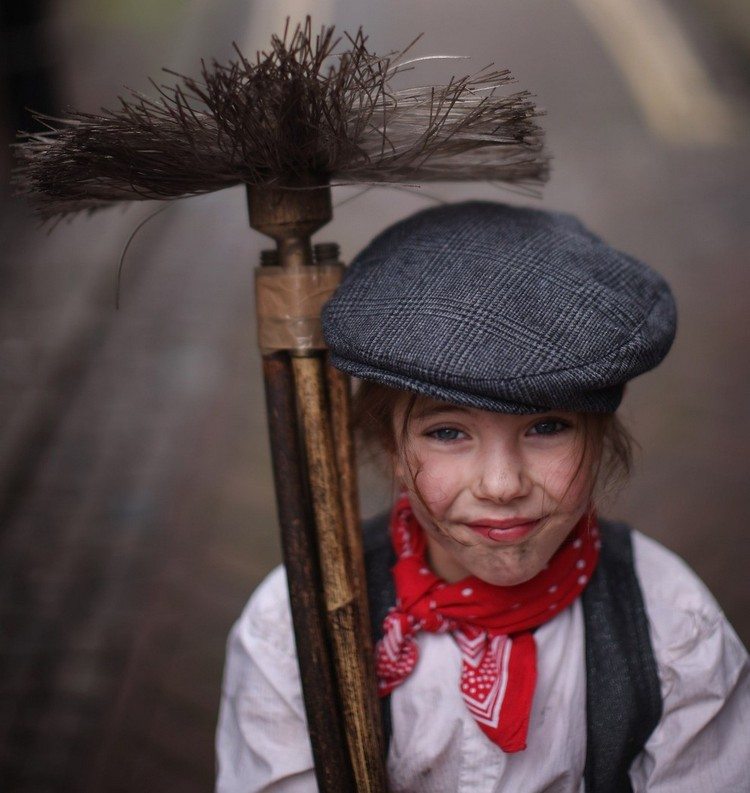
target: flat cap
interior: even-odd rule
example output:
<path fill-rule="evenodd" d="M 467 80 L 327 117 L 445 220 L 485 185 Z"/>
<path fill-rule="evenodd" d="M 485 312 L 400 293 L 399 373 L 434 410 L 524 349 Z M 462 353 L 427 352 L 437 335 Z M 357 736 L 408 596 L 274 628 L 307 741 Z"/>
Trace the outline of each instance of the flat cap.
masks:
<path fill-rule="evenodd" d="M 395 224 L 376 237 L 352 262 L 341 285 L 322 311 L 323 330 L 333 365 L 356 377 L 467 406 L 510 413 L 532 413 L 553 409 L 593 412 L 613 412 L 620 402 L 625 382 L 657 365 L 668 352 L 676 331 L 676 309 L 670 289 L 662 277 L 641 262 L 605 244 L 570 215 L 486 202 L 467 202 L 428 209 Z"/>

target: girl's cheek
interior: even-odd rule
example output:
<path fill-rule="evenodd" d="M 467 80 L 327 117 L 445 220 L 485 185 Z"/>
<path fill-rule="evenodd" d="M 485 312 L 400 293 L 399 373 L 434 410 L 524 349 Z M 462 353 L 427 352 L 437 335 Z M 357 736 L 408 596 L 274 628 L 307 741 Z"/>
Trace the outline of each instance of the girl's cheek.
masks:
<path fill-rule="evenodd" d="M 584 465 L 579 468 L 578 463 L 565 462 L 559 468 L 553 480 L 554 484 L 550 489 L 554 491 L 554 496 L 559 503 L 574 506 L 588 499 L 591 493 L 593 476 L 589 465 Z"/>
<path fill-rule="evenodd" d="M 538 461 L 536 475 L 537 481 L 543 482 L 546 490 L 557 499 L 569 500 L 578 498 L 586 489 L 591 478 L 590 465 L 580 460 L 580 450 L 573 448 L 546 460 L 542 459 Z"/>
<path fill-rule="evenodd" d="M 424 470 L 418 475 L 415 483 L 425 498 L 432 502 L 439 502 L 444 500 L 449 497 L 451 487 L 451 483 L 449 478 L 434 471 Z"/>
<path fill-rule="evenodd" d="M 451 503 L 460 487 L 460 483 L 456 477 L 456 466 L 436 464 L 429 461 L 424 461 L 416 476 L 414 483 L 424 501 L 428 504 L 433 512 L 438 512 Z"/>

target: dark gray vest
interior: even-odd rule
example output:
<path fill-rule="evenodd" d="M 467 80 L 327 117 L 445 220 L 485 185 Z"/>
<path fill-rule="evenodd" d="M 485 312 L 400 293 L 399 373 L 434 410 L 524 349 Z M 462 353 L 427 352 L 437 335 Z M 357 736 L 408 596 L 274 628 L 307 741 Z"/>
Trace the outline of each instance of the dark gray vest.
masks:
<path fill-rule="evenodd" d="M 582 596 L 586 640 L 587 698 L 587 751 L 584 775 L 587 793 L 632 793 L 628 769 L 643 747 L 661 717 L 662 707 L 660 688 L 642 595 L 634 567 L 630 529 L 624 524 L 600 520 L 602 544 L 600 560 L 596 571 Z M 388 534 L 388 514 L 382 514 L 363 524 L 370 609 L 374 640 L 380 639 L 380 629 L 388 610 L 395 602 L 395 592 L 390 570 L 396 560 Z M 387 746 L 391 736 L 390 697 L 382 700 Z"/>

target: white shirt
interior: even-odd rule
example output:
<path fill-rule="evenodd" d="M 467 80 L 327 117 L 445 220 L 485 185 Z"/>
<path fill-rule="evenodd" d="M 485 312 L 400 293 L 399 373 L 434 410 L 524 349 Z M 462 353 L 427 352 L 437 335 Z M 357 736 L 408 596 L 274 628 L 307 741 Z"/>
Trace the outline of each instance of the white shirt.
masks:
<path fill-rule="evenodd" d="M 577 602 L 535 632 L 538 650 L 538 671 L 526 751 L 506 755 L 482 733 L 465 706 L 459 691 L 460 653 L 450 634 L 418 634 L 420 656 L 415 670 L 391 695 L 393 731 L 388 758 L 389 779 L 393 793 L 500 793 L 581 793 L 586 752 L 584 626 L 581 603 Z M 647 537 L 633 531 L 634 558 L 648 616 L 663 698 L 663 717 L 629 771 L 634 790 L 658 793 L 750 793 L 750 667 L 746 651 L 706 587 L 678 557 Z M 257 589 L 230 634 L 217 736 L 218 770 L 217 793 L 307 793 L 317 790 L 296 660 L 284 569 L 276 568 Z"/>

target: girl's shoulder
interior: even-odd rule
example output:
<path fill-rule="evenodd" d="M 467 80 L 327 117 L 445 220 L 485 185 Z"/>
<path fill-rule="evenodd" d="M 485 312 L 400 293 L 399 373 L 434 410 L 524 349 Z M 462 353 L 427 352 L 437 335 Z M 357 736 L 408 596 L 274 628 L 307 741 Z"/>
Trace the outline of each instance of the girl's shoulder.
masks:
<path fill-rule="evenodd" d="M 271 571 L 253 592 L 232 630 L 232 639 L 250 643 L 261 642 L 272 647 L 280 653 L 287 656 L 295 656 L 295 649 L 285 567 L 279 565 Z"/>
<path fill-rule="evenodd" d="M 665 604 L 702 614 L 709 619 L 717 619 L 721 614 L 721 610 L 713 596 L 698 576 L 681 557 L 654 539 L 634 529 L 632 535 L 634 557 L 636 568 L 645 596 L 654 604 Z"/>
<path fill-rule="evenodd" d="M 747 770 L 750 759 L 750 749 L 743 726 L 750 703 L 750 666 L 745 648 L 708 589 L 683 560 L 654 540 L 634 531 L 632 535 L 635 565 L 649 622 L 650 636 L 662 692 L 662 717 L 630 769 L 634 790 L 734 791 L 747 790 Z"/>
<path fill-rule="evenodd" d="M 695 652 L 705 656 L 708 664 L 711 646 L 723 653 L 733 656 L 735 663 L 739 663 L 748 656 L 745 649 L 713 596 L 694 571 L 676 554 L 648 536 L 634 530 L 632 534 L 634 559 L 651 630 L 651 637 L 659 666 L 668 665 Z"/>

